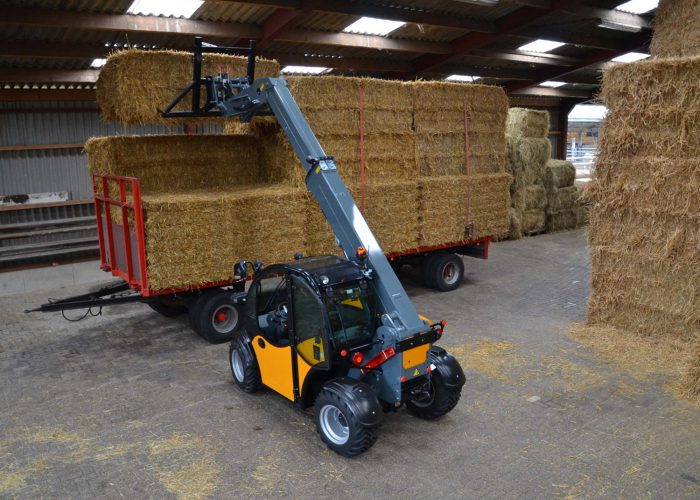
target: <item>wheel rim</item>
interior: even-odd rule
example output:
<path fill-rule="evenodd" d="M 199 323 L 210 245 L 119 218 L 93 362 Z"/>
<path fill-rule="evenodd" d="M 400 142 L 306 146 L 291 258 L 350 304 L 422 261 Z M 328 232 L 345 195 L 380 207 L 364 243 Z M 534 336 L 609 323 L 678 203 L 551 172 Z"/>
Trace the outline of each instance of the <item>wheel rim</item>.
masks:
<path fill-rule="evenodd" d="M 417 407 L 425 408 L 430 406 L 434 401 L 435 395 L 435 391 L 432 379 L 429 382 L 429 396 L 423 399 L 418 400 L 416 399 L 412 400 L 412 404 Z"/>
<path fill-rule="evenodd" d="M 442 277 L 444 282 L 448 285 L 452 285 L 457 281 L 459 273 L 456 263 L 450 262 L 443 267 L 442 272 Z"/>
<path fill-rule="evenodd" d="M 244 372 L 243 363 L 240 354 L 237 349 L 233 349 L 231 356 L 231 364 L 234 376 L 238 382 L 243 382 L 244 378 Z"/>
<path fill-rule="evenodd" d="M 215 310 L 212 316 L 212 328 L 219 333 L 229 333 L 235 329 L 238 321 L 238 311 L 234 306 L 226 304 L 219 307 Z"/>
<path fill-rule="evenodd" d="M 348 441 L 349 437 L 349 427 L 345 418 L 341 411 L 336 407 L 332 405 L 326 405 L 321 408 L 319 418 L 321 429 L 324 434 L 333 444 L 342 445 Z"/>

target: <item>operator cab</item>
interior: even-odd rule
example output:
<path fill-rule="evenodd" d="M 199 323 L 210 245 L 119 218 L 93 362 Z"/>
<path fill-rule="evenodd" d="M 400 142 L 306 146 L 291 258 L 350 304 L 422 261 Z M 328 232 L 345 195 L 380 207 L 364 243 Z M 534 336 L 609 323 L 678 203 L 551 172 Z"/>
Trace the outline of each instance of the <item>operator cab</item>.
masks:
<path fill-rule="evenodd" d="M 250 287 L 246 301 L 247 332 L 250 339 L 259 336 L 276 348 L 292 346 L 305 363 L 317 369 L 330 369 L 332 360 L 342 350 L 353 350 L 371 345 L 376 325 L 374 297 L 368 278 L 358 265 L 346 259 L 331 255 L 325 255 L 300 259 L 286 264 L 272 265 L 260 271 Z"/>

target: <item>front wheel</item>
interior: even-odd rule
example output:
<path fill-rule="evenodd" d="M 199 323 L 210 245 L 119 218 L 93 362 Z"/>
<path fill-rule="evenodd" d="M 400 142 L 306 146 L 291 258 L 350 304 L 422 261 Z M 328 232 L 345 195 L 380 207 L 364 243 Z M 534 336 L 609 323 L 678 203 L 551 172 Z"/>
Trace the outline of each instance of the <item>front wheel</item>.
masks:
<path fill-rule="evenodd" d="M 262 388 L 261 376 L 257 362 L 253 351 L 239 333 L 234 338 L 231 343 L 229 353 L 230 366 L 233 378 L 236 384 L 244 391 L 250 393 L 256 392 Z"/>
<path fill-rule="evenodd" d="M 418 398 L 406 402 L 406 407 L 411 413 L 420 418 L 427 420 L 433 420 L 441 417 L 450 412 L 457 404 L 461 396 L 462 385 L 454 387 L 448 387 L 444 382 L 442 377 L 439 372 L 435 371 L 431 375 L 428 390 Z"/>
<path fill-rule="evenodd" d="M 377 441 L 380 424 L 381 410 L 377 400 L 369 387 L 361 383 L 347 384 L 339 390 L 340 384 L 332 382 L 333 386 L 325 386 L 318 394 L 314 405 L 317 430 L 322 440 L 331 450 L 345 457 L 353 457 L 365 452 Z"/>

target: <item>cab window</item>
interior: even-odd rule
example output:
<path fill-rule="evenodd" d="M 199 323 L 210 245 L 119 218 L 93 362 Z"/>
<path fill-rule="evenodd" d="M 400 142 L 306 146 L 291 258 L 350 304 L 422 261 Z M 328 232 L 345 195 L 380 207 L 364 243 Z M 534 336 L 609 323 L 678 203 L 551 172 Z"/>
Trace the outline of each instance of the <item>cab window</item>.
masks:
<path fill-rule="evenodd" d="M 330 322 L 331 339 L 336 349 L 353 347 L 371 342 L 374 332 L 374 298 L 366 282 L 362 281 L 356 283 L 336 285 L 325 297 L 326 305 Z"/>
<path fill-rule="evenodd" d="M 287 279 L 285 274 L 277 271 L 266 274 L 257 279 L 251 289 L 247 303 L 247 312 L 251 319 L 257 326 L 259 332 L 269 341 L 277 345 L 289 345 Z"/>
<path fill-rule="evenodd" d="M 304 280 L 296 276 L 292 276 L 292 291 L 294 327 L 297 352 L 309 365 L 321 368 L 328 367 L 328 349 L 326 333 L 326 322 L 324 312 L 324 307 L 317 295 Z"/>

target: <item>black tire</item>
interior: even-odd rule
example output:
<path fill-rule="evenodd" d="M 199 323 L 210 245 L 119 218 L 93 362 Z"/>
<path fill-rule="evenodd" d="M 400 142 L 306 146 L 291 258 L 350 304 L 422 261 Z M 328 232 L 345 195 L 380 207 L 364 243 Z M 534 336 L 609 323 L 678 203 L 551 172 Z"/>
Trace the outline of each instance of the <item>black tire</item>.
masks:
<path fill-rule="evenodd" d="M 406 401 L 406 407 L 411 413 L 420 418 L 427 420 L 434 420 L 439 418 L 450 412 L 456 406 L 460 399 L 462 386 L 454 387 L 446 387 L 440 374 L 436 370 L 431 374 L 430 384 L 431 388 L 430 393 L 430 398 L 422 401 Z"/>
<path fill-rule="evenodd" d="M 436 258 L 432 263 L 429 272 L 431 275 L 431 282 L 436 290 L 444 292 L 455 290 L 461 285 L 464 275 L 464 265 L 461 257 L 453 253 L 448 254 L 436 254 Z"/>
<path fill-rule="evenodd" d="M 236 334 L 231 342 L 229 353 L 229 359 L 232 376 L 235 383 L 244 391 L 248 393 L 253 393 L 259 391 L 262 387 L 261 377 L 258 365 L 253 351 L 250 346 L 245 340 L 242 334 Z"/>
<path fill-rule="evenodd" d="M 241 313 L 235 304 L 231 302 L 232 292 L 218 289 L 204 293 L 198 297 L 189 309 L 189 320 L 194 331 L 203 338 L 211 343 L 217 344 L 230 341 L 234 333 L 239 327 L 241 323 Z"/>
<path fill-rule="evenodd" d="M 166 317 L 173 317 L 187 312 L 187 307 L 181 304 L 174 302 L 171 297 L 166 296 L 162 297 L 156 297 L 148 302 L 149 307 L 156 312 Z"/>
<path fill-rule="evenodd" d="M 363 453 L 373 446 L 378 437 L 380 425 L 362 425 L 361 416 L 356 414 L 354 410 L 355 406 L 350 404 L 337 393 L 324 387 L 317 396 L 314 404 L 316 427 L 323 442 L 333 451 L 345 457 L 353 457 Z"/>
<path fill-rule="evenodd" d="M 429 288 L 435 288 L 436 285 L 433 279 L 435 271 L 434 272 L 434 268 L 442 254 L 437 254 L 433 253 L 424 258 L 421 265 L 421 270 L 422 280 L 425 286 Z"/>

